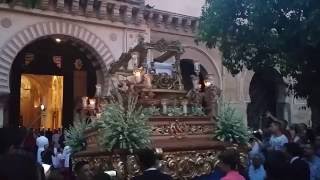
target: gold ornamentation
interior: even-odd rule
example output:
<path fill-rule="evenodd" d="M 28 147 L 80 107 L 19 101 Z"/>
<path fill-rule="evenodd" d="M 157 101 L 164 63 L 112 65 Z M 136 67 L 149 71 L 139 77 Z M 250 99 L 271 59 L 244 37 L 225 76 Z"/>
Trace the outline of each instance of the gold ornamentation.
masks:
<path fill-rule="evenodd" d="M 162 125 L 157 125 L 152 127 L 152 135 L 157 136 L 161 135 L 164 136 L 172 136 L 177 137 L 177 135 L 183 136 L 190 135 L 202 135 L 211 134 L 214 132 L 214 128 L 213 124 L 190 124 L 186 123 L 174 122 L 174 123 Z M 180 130 L 178 131 L 173 130 L 176 129 L 176 128 Z M 182 132 L 178 133 L 180 132 L 179 131 L 184 131 Z"/>

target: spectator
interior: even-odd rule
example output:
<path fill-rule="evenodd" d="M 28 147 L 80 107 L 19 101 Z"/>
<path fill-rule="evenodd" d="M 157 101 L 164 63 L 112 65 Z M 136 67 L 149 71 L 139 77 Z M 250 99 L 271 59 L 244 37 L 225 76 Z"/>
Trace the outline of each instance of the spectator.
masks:
<path fill-rule="evenodd" d="M 0 158 L 0 179 L 3 180 L 36 180 L 40 179 L 41 176 L 38 170 L 37 165 L 35 161 L 29 157 L 21 155 L 13 154 L 8 154 L 1 157 Z"/>
<path fill-rule="evenodd" d="M 261 154 L 255 154 L 252 158 L 252 162 L 250 166 L 249 165 L 249 170 L 248 175 L 249 173 L 249 179 L 252 180 L 265 180 L 266 178 L 266 173 L 263 164 L 263 158 Z"/>
<path fill-rule="evenodd" d="M 268 180 L 285 180 L 286 174 L 285 175 L 286 170 L 286 166 L 287 166 L 285 154 L 281 151 L 269 151 L 267 154 L 265 164 L 265 168 Z"/>
<path fill-rule="evenodd" d="M 59 130 L 55 130 L 53 135 L 52 136 L 52 142 L 55 148 L 60 148 L 59 140 L 61 135 L 61 131 Z"/>
<path fill-rule="evenodd" d="M 286 136 L 282 133 L 281 128 L 281 124 L 277 121 L 273 121 L 270 126 L 270 130 L 272 134 L 269 141 L 269 150 L 282 150 L 284 146 L 284 144 L 288 143 L 288 140 Z"/>
<path fill-rule="evenodd" d="M 289 128 L 290 136 L 291 140 L 290 138 L 290 142 L 299 143 L 300 143 L 301 140 L 299 136 L 298 137 L 297 128 L 297 124 L 292 124 Z"/>
<path fill-rule="evenodd" d="M 93 175 L 88 162 L 84 161 L 81 161 L 77 163 L 76 164 L 74 168 L 76 179 L 77 180 L 91 180 Z"/>
<path fill-rule="evenodd" d="M 220 180 L 245 180 L 245 178 L 238 172 L 238 168 L 240 165 L 240 161 L 239 157 L 240 157 L 239 153 L 236 152 L 236 150 L 230 149 L 225 151 L 220 154 L 219 158 L 221 165 L 221 169 L 226 175 Z"/>
<path fill-rule="evenodd" d="M 168 175 L 161 173 L 156 167 L 156 156 L 153 150 L 149 149 L 145 149 L 138 152 L 137 151 L 137 156 L 138 162 L 142 171 L 143 171 L 143 174 L 132 178 L 134 180 L 173 180 L 171 179 L 173 178 Z"/>
<path fill-rule="evenodd" d="M 304 147 L 304 154 L 306 162 L 309 164 L 310 172 L 310 180 L 320 180 L 320 158 L 315 155 L 315 151 L 313 146 L 309 144 L 306 144 Z"/>
<path fill-rule="evenodd" d="M 41 153 L 45 150 L 45 146 L 48 145 L 49 145 L 49 141 L 47 137 L 44 136 L 44 131 L 42 131 L 41 130 L 40 135 L 36 140 L 37 148 L 38 146 L 37 153 L 37 162 L 41 164 L 42 164 L 42 162 Z"/>
<path fill-rule="evenodd" d="M 318 156 L 320 159 L 320 135 L 318 135 L 315 137 L 314 144 L 315 148 L 315 152 L 316 156 Z"/>
<path fill-rule="evenodd" d="M 51 147 L 49 145 L 45 145 L 44 151 L 41 152 L 42 163 L 43 162 L 45 164 L 51 165 L 53 164 L 52 162 L 52 158 L 54 155 L 54 154 Z"/>
<path fill-rule="evenodd" d="M 291 180 L 309 180 L 310 178 L 310 172 L 309 165 L 301 158 L 303 153 L 303 151 L 299 144 L 295 143 L 286 143 L 284 149 L 289 161 L 288 166 L 287 164 L 286 179 Z"/>
<path fill-rule="evenodd" d="M 58 170 L 51 169 L 46 179 L 47 180 L 64 180 L 64 178 Z"/>

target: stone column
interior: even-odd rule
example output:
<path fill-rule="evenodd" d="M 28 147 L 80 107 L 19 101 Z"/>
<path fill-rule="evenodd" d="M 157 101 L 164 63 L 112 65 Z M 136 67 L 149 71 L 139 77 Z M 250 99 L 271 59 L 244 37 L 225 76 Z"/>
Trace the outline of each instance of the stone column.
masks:
<path fill-rule="evenodd" d="M 4 125 L 8 124 L 8 120 L 9 120 L 7 115 L 8 115 L 7 109 L 8 111 L 8 106 L 7 106 L 8 104 L 9 94 L 5 95 L 0 96 L 0 128 L 6 126 Z"/>

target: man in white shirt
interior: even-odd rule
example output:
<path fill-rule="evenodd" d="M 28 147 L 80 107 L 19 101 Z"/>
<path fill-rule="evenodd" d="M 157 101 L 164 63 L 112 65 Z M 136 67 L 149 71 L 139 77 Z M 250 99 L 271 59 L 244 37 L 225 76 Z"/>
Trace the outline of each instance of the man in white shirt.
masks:
<path fill-rule="evenodd" d="M 44 136 L 44 132 L 42 131 L 41 130 L 40 135 L 36 140 L 36 144 L 38 148 L 37 151 L 37 162 L 41 164 L 42 164 L 42 160 L 41 153 L 45 150 L 45 146 L 49 145 L 49 141 L 47 137 Z"/>
<path fill-rule="evenodd" d="M 287 137 L 283 134 L 281 130 L 281 126 L 280 122 L 276 121 L 273 121 L 270 126 L 270 129 L 272 134 L 269 141 L 270 148 L 268 149 L 273 150 L 283 150 L 285 144 L 289 142 L 288 141 Z"/>

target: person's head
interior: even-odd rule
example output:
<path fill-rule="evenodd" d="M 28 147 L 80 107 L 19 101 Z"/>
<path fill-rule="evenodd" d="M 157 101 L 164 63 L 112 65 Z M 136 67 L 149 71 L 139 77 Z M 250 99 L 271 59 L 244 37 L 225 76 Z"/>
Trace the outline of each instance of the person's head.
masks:
<path fill-rule="evenodd" d="M 270 125 L 270 130 L 272 134 L 280 133 L 281 131 L 281 123 L 277 121 L 272 121 Z"/>
<path fill-rule="evenodd" d="M 237 169 L 240 164 L 240 156 L 238 152 L 236 150 L 232 149 L 228 149 L 224 151 L 219 155 L 220 165 L 221 170 L 226 173 L 232 170 L 237 170 Z"/>
<path fill-rule="evenodd" d="M 144 170 L 152 167 L 156 165 L 156 156 L 154 151 L 150 149 L 143 149 L 141 150 L 136 153 L 138 162 L 142 170 Z"/>
<path fill-rule="evenodd" d="M 93 179 L 96 180 L 111 180 L 111 178 L 107 173 L 101 172 L 99 172 L 93 176 Z"/>
<path fill-rule="evenodd" d="M 291 137 L 294 138 L 297 134 L 297 124 L 293 124 L 289 126 L 289 132 Z"/>
<path fill-rule="evenodd" d="M 51 169 L 46 179 L 47 180 L 64 180 L 64 178 L 62 174 L 57 170 L 53 170 Z"/>
<path fill-rule="evenodd" d="M 39 133 L 40 136 L 44 136 L 45 135 L 45 131 L 43 130 L 42 129 Z"/>
<path fill-rule="evenodd" d="M 261 154 L 256 154 L 252 156 L 252 164 L 256 169 L 260 167 L 263 162 L 263 158 Z"/>
<path fill-rule="evenodd" d="M 310 144 L 305 144 L 303 148 L 304 152 L 304 156 L 308 158 L 313 157 L 315 154 L 315 150 L 314 146 L 313 146 Z"/>
<path fill-rule="evenodd" d="M 295 143 L 286 143 L 284 146 L 284 150 L 286 154 L 289 158 L 299 156 L 297 157 L 301 157 L 303 155 L 303 151 L 299 144 Z"/>
<path fill-rule="evenodd" d="M 308 128 L 306 124 L 302 123 L 298 124 L 297 125 L 296 131 L 298 132 L 296 132 L 299 136 L 303 136 L 306 135 L 307 131 Z"/>
<path fill-rule="evenodd" d="M 1 157 L 0 158 L 0 179 L 7 180 L 34 180 L 39 179 L 39 174 L 36 163 L 33 159 L 26 156 L 15 154 L 8 154 Z"/>
<path fill-rule="evenodd" d="M 77 178 L 77 180 L 90 180 L 92 177 L 92 172 L 88 162 L 84 161 L 81 161 L 76 163 L 74 168 L 75 174 Z"/>

